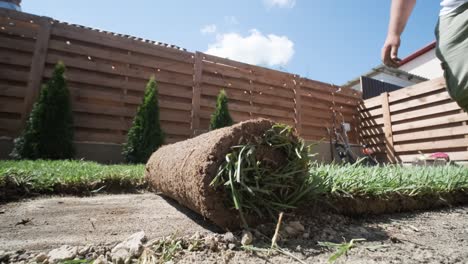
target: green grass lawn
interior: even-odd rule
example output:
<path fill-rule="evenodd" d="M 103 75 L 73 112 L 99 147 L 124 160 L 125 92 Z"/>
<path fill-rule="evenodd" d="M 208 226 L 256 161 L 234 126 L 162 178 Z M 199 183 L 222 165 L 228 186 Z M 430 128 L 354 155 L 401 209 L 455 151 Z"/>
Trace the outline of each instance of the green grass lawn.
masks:
<path fill-rule="evenodd" d="M 84 195 L 103 191 L 110 192 L 122 192 L 138 190 L 145 188 L 144 173 L 144 165 L 102 165 L 94 162 L 80 161 L 0 161 L 0 200 L 13 189 L 17 189 L 21 195 L 36 194 L 67 194 Z M 310 169 L 311 178 L 323 182 L 319 192 L 336 196 L 379 197 L 391 196 L 397 194 L 407 196 L 414 196 L 430 194 L 461 192 L 468 192 L 468 167 L 445 166 L 437 167 L 407 167 L 392 165 L 380 167 L 366 167 L 357 165 L 323 164 L 313 163 Z"/>
<path fill-rule="evenodd" d="M 468 192 L 468 167 L 448 166 L 432 167 L 391 165 L 383 166 L 368 167 L 356 165 L 318 164 L 312 164 L 310 171 L 311 177 L 315 176 L 323 179 L 324 188 L 324 192 L 333 195 L 366 196 L 376 197 L 391 196 L 397 194 L 405 196 L 415 196 L 441 193 Z"/>
<path fill-rule="evenodd" d="M 80 161 L 39 161 L 0 161 L 0 193 L 3 188 L 5 192 L 15 188 L 22 194 L 50 194 L 55 193 L 76 194 L 84 194 L 92 192 L 97 192 L 102 190 L 113 191 L 113 189 L 134 190 L 144 186 L 144 165 L 102 165 L 94 162 Z"/>

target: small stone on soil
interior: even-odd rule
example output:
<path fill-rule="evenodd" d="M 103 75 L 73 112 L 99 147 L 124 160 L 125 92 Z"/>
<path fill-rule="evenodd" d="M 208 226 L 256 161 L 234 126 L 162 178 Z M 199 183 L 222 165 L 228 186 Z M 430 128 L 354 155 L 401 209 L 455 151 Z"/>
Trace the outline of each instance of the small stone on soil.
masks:
<path fill-rule="evenodd" d="M 48 258 L 46 253 L 42 252 L 38 254 L 37 254 L 35 258 L 35 261 L 39 263 L 42 263 Z"/>
<path fill-rule="evenodd" d="M 241 243 L 243 246 L 250 245 L 252 244 L 253 240 L 253 236 L 251 232 L 249 231 L 243 231 L 242 236 Z"/>
<path fill-rule="evenodd" d="M 223 240 L 227 243 L 237 243 L 237 239 L 232 232 L 228 232 L 223 235 Z"/>
<path fill-rule="evenodd" d="M 56 263 L 67 260 L 71 260 L 74 259 L 77 254 L 78 248 L 65 245 L 61 247 L 50 251 L 48 255 L 50 264 L 51 263 Z"/>
<path fill-rule="evenodd" d="M 108 262 L 105 256 L 104 255 L 100 255 L 97 259 L 94 260 L 93 264 L 107 264 Z"/>

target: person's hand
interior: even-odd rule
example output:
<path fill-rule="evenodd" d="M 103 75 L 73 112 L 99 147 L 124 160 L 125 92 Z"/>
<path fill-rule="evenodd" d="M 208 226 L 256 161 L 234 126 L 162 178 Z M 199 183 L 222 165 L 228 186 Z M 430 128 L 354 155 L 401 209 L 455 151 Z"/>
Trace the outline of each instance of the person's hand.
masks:
<path fill-rule="evenodd" d="M 400 36 L 396 35 L 388 35 L 386 40 L 382 49 L 381 56 L 382 62 L 387 66 L 391 67 L 396 68 L 399 66 L 399 62 L 401 61 L 398 57 L 398 50 L 400 45 L 401 39 L 400 41 Z"/>

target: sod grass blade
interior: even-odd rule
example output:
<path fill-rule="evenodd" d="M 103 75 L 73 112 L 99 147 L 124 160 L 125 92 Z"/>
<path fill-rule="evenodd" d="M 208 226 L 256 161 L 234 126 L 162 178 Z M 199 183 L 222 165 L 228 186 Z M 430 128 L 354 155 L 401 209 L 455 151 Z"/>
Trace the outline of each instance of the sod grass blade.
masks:
<path fill-rule="evenodd" d="M 271 129 L 267 130 L 261 138 L 232 147 L 230 152 L 218 171 L 217 180 L 210 183 L 213 188 L 224 188 L 226 192 L 230 194 L 231 200 L 226 202 L 234 206 L 243 218 L 244 213 L 257 215 L 261 217 L 269 215 L 274 219 L 279 211 L 296 208 L 299 203 L 307 198 L 320 184 L 318 180 L 311 181 L 308 172 L 310 161 L 308 150 L 302 141 L 297 139 L 293 132 L 292 128 L 285 125 L 274 125 Z M 282 155 L 280 160 L 274 160 L 276 156 L 268 157 L 268 148 L 275 155 Z M 259 147 L 262 151 L 258 152 Z"/>

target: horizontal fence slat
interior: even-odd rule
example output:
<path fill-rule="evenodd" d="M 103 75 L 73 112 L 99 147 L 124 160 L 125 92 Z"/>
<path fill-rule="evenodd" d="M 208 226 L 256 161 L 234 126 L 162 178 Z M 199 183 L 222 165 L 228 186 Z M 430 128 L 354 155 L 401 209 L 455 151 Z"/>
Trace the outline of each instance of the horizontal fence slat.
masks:
<path fill-rule="evenodd" d="M 395 125 L 392 126 L 393 131 L 396 132 L 413 129 L 419 129 L 433 126 L 442 125 L 461 122 L 468 121 L 468 114 L 466 113 L 459 113 L 461 114 L 456 114 L 445 116 L 410 122 L 408 123 L 399 124 Z"/>
<path fill-rule="evenodd" d="M 0 63 L 3 64 L 7 64 L 19 66 L 30 67 L 31 63 L 31 55 L 29 54 L 20 53 L 12 51 L 2 50 L 0 48 Z"/>
<path fill-rule="evenodd" d="M 74 55 L 81 55 L 86 58 L 90 57 L 92 59 L 98 58 L 110 61 L 110 63 L 115 62 L 119 62 L 125 64 L 130 64 L 143 66 L 158 69 L 192 75 L 193 73 L 193 68 L 191 64 L 162 58 L 153 58 L 148 56 L 143 59 L 139 56 L 133 55 L 129 52 L 125 53 L 93 47 L 75 43 L 71 43 L 67 44 L 67 42 L 62 40 L 51 40 L 50 42 L 49 49 L 64 52 L 69 56 Z"/>
<path fill-rule="evenodd" d="M 404 113 L 391 115 L 391 121 L 394 122 L 402 121 L 410 119 L 418 118 L 431 115 L 448 112 L 450 111 L 459 110 L 460 108 L 457 103 L 453 102 L 449 102 L 449 103 L 441 105 L 439 105 L 431 107 L 427 107 L 422 109 L 410 111 Z"/>
<path fill-rule="evenodd" d="M 416 143 L 402 144 L 398 144 L 394 146 L 395 151 L 400 152 L 414 151 L 429 150 L 444 149 L 461 147 L 462 146 L 467 146 L 468 148 L 468 138 L 464 138 L 460 139 L 438 140 L 429 140 L 425 142 Z"/>
<path fill-rule="evenodd" d="M 445 79 L 441 77 L 436 79 L 416 84 L 412 86 L 389 93 L 389 103 L 393 103 L 397 101 L 413 97 L 418 96 L 439 90 L 444 89 L 445 85 Z"/>
<path fill-rule="evenodd" d="M 193 53 L 177 50 L 173 48 L 165 47 L 141 41 L 106 33 L 73 26 L 60 23 L 56 23 L 52 30 L 52 35 L 70 39 L 71 44 L 75 40 L 82 42 L 88 42 L 93 44 L 106 46 L 118 49 L 124 50 L 166 58 L 188 63 L 193 63 Z"/>
<path fill-rule="evenodd" d="M 32 53 L 34 50 L 34 44 L 33 40 L 23 39 L 17 39 L 9 37 L 4 35 L 0 35 L 0 48 L 5 48 L 9 50 L 12 50 L 31 53 L 30 57 L 31 55 L 32 57 Z"/>
<path fill-rule="evenodd" d="M 450 97 L 448 93 L 446 91 L 433 95 L 423 97 L 406 101 L 402 103 L 398 103 L 396 104 L 390 105 L 390 109 L 392 113 L 393 112 L 405 110 L 416 107 L 439 102 L 444 101 L 450 99 Z"/>
<path fill-rule="evenodd" d="M 393 136 L 395 142 L 397 143 L 403 141 L 408 141 L 422 139 L 430 139 L 435 138 L 455 136 L 462 135 L 468 135 L 468 126 L 460 126 L 456 127 L 444 128 L 439 129 L 429 130 L 424 131 L 407 133 L 403 134 L 398 134 Z"/>
<path fill-rule="evenodd" d="M 24 86 L 15 85 L 9 84 L 0 83 L 0 96 L 4 96 L 20 98 L 24 98 L 25 95 L 25 91 L 26 87 Z"/>
<path fill-rule="evenodd" d="M 126 68 L 120 67 L 116 67 L 111 64 L 107 64 L 95 62 L 83 59 L 80 59 L 65 57 L 53 54 L 47 54 L 47 62 L 50 64 L 54 64 L 59 61 L 63 61 L 68 68 L 76 68 L 84 70 L 103 73 L 117 75 L 125 77 L 125 76 L 142 79 L 143 80 L 149 80 L 153 75 L 158 82 L 171 83 L 183 86 L 191 87 L 193 83 L 191 75 L 174 75 L 174 73 L 161 72 L 156 70 L 152 71 L 142 71 Z"/>

